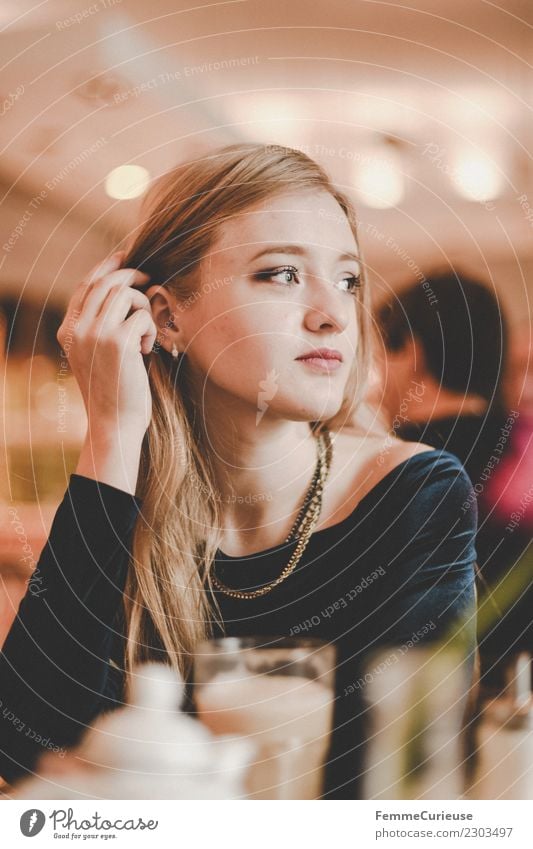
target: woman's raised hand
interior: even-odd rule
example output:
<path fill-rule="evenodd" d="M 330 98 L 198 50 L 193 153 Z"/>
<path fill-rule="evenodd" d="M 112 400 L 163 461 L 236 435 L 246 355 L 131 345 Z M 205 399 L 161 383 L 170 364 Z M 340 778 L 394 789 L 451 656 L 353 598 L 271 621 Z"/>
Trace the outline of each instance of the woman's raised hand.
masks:
<path fill-rule="evenodd" d="M 150 277 L 137 269 L 121 268 L 124 252 L 113 254 L 95 267 L 73 293 L 57 336 L 81 390 L 88 416 L 89 432 L 96 433 L 109 432 L 143 436 L 151 420 L 152 402 L 147 372 L 142 355 L 150 352 L 157 336 L 157 327 L 152 317 L 149 298 L 133 286 L 146 283 Z"/>

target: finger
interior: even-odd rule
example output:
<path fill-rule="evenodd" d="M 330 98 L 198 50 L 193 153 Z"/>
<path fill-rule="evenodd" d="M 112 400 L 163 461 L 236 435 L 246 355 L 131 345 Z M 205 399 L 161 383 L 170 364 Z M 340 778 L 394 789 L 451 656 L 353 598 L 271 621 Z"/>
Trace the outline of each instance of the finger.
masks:
<path fill-rule="evenodd" d="M 147 275 L 135 269 L 120 269 L 109 274 L 99 280 L 91 286 L 84 303 L 80 320 L 80 324 L 85 327 L 93 321 L 97 317 L 110 290 L 116 286 L 122 286 L 129 289 L 133 283 L 141 280 L 145 282 L 149 279 Z"/>
<path fill-rule="evenodd" d="M 65 318 L 66 321 L 78 319 L 79 315 L 83 308 L 85 300 L 91 287 L 96 280 L 103 275 L 119 268 L 125 252 L 122 251 L 112 254 L 97 264 L 76 287 L 67 307 Z"/>
<path fill-rule="evenodd" d="M 103 330 L 112 327 L 116 327 L 126 319 L 130 310 L 134 310 L 144 309 L 151 315 L 150 303 L 147 297 L 142 293 L 129 287 L 124 287 L 120 288 L 115 285 L 108 294 L 97 317 L 97 322 Z"/>
<path fill-rule="evenodd" d="M 84 278 L 83 282 L 89 285 L 94 283 L 101 278 L 115 270 L 120 268 L 122 260 L 125 255 L 125 251 L 117 251 L 98 263 Z"/>
<path fill-rule="evenodd" d="M 127 338 L 128 346 L 136 350 L 140 350 L 142 354 L 149 354 L 152 349 L 156 339 L 157 333 L 157 327 L 150 313 L 146 310 L 136 310 L 121 326 L 121 332 L 125 333 Z"/>

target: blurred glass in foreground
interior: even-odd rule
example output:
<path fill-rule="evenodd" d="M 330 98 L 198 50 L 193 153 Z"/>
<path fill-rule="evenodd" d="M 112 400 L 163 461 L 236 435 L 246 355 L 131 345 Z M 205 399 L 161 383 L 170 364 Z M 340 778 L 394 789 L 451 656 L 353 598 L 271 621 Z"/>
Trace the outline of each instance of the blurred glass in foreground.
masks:
<path fill-rule="evenodd" d="M 204 642 L 197 653 L 195 667 L 195 700 L 200 720 L 215 734 L 239 734 L 253 744 L 256 754 L 247 776 L 246 788 L 248 799 L 315 799 L 321 797 L 324 781 L 324 767 L 329 747 L 333 713 L 335 647 L 317 639 L 274 637 L 229 637 Z"/>

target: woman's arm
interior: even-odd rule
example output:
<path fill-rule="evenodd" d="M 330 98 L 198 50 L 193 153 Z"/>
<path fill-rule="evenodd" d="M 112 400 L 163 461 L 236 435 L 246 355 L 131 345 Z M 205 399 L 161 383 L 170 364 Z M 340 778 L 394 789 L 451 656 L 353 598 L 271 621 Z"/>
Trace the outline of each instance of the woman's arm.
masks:
<path fill-rule="evenodd" d="M 382 599 L 382 618 L 381 640 L 402 656 L 413 647 L 437 643 L 454 651 L 463 676 L 463 689 L 455 695 L 462 701 L 461 746 L 467 770 L 473 768 L 475 722 L 479 676 L 479 660 L 476 638 L 476 614 L 477 602 L 475 582 L 477 513 L 476 500 L 470 480 L 459 461 L 447 452 L 434 452 L 415 458 L 407 486 L 402 486 L 403 506 L 398 503 L 396 540 L 398 545 L 388 564 L 387 597 Z M 453 687 L 457 679 L 451 675 L 449 687 Z"/>
<path fill-rule="evenodd" d="M 142 443 L 151 419 L 152 403 L 147 369 L 142 357 L 151 351 L 157 332 L 148 298 L 134 287 L 150 278 L 136 269 L 121 268 L 122 254 L 115 254 L 98 264 L 74 291 L 56 337 L 66 347 L 70 366 L 80 388 L 87 413 L 88 431 L 76 471 L 55 516 L 50 535 L 39 561 L 39 593 L 33 593 L 34 582 L 30 582 L 0 656 L 0 773 L 8 782 L 32 768 L 42 751 L 59 749 L 76 741 L 93 717 L 120 697 L 120 674 L 108 663 L 113 647 L 113 629 L 118 621 L 129 562 L 131 537 L 141 503 L 135 496 Z"/>
<path fill-rule="evenodd" d="M 30 583 L 0 654 L 0 775 L 11 782 L 34 767 L 39 756 L 46 751 L 57 751 L 75 742 L 98 712 L 113 705 L 105 696 L 116 697 L 120 674 L 109 662 L 127 574 L 132 533 L 140 508 L 141 501 L 129 492 L 78 474 L 73 474 L 54 519 L 49 537 L 37 565 L 41 578 L 38 593 L 32 593 Z"/>
<path fill-rule="evenodd" d="M 459 643 L 469 665 L 473 667 L 476 647 L 475 540 L 477 525 L 476 501 L 470 480 L 459 461 L 450 453 L 434 451 L 411 459 L 409 475 L 398 489 L 399 495 L 392 539 L 396 542 L 387 567 L 386 596 L 381 599 L 382 628 L 381 640 L 395 645 L 443 640 L 455 645 Z"/>

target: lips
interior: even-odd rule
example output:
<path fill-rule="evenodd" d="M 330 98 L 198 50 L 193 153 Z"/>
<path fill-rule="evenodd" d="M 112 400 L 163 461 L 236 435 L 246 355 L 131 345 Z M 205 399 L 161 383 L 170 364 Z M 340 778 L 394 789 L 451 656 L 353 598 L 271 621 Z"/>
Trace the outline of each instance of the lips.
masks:
<path fill-rule="evenodd" d="M 314 359 L 335 360 L 342 362 L 343 358 L 341 352 L 335 349 L 325 348 L 321 348 L 310 351 L 296 359 L 300 360 Z"/>

